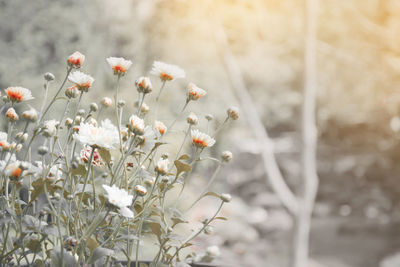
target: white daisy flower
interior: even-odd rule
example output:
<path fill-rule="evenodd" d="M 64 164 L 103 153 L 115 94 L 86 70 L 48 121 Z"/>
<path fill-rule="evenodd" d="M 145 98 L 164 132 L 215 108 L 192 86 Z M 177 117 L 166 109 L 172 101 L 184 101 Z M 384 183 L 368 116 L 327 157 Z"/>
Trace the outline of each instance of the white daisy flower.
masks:
<path fill-rule="evenodd" d="M 74 133 L 73 138 L 78 141 L 83 145 L 87 145 L 97 147 L 101 147 L 107 149 L 112 149 L 115 145 L 119 143 L 119 136 L 117 128 L 113 125 L 109 119 L 107 119 L 103 121 L 102 120 L 100 128 L 89 123 L 81 123 L 79 127 L 78 133 Z"/>
<path fill-rule="evenodd" d="M 85 55 L 81 54 L 81 53 L 77 51 L 75 52 L 69 56 L 67 62 L 70 67 L 79 68 L 81 67 L 85 59 Z"/>
<path fill-rule="evenodd" d="M 73 83 L 77 86 L 78 90 L 82 91 L 87 92 L 92 85 L 94 81 L 94 78 L 91 76 L 82 72 L 78 71 L 74 71 L 74 72 L 69 74 L 68 79 L 69 81 Z"/>
<path fill-rule="evenodd" d="M 200 148 L 210 147 L 214 145 L 215 143 L 215 139 L 214 139 L 208 135 L 199 131 L 199 130 L 196 129 L 191 131 L 192 141 L 193 145 Z"/>
<path fill-rule="evenodd" d="M 6 176 L 12 179 L 18 179 L 21 175 L 23 171 L 22 170 L 20 167 L 20 161 L 16 160 L 15 161 L 15 157 L 12 157 L 10 161 L 8 156 L 8 158 L 7 159 L 0 161 L 0 166 L 1 172 L 5 167 L 4 173 Z M 7 162 L 8 164 L 6 168 L 6 166 Z"/>
<path fill-rule="evenodd" d="M 135 134 L 139 135 L 143 135 L 145 128 L 144 120 L 135 115 L 133 115 L 129 118 L 130 128 Z"/>
<path fill-rule="evenodd" d="M 103 185 L 103 187 L 105 190 L 107 194 L 107 198 L 109 203 L 119 208 L 120 212 L 121 215 L 128 218 L 133 218 L 134 216 L 133 212 L 127 207 L 132 204 L 133 198 L 133 196 L 128 194 L 128 192 L 123 189 L 119 189 L 116 185 L 111 186 Z"/>
<path fill-rule="evenodd" d="M 10 147 L 10 145 L 8 141 L 7 142 L 8 134 L 4 132 L 0 132 L 0 147 L 4 150 L 8 150 Z"/>
<path fill-rule="evenodd" d="M 12 102 L 20 102 L 30 100 L 34 98 L 30 90 L 22 87 L 10 87 L 5 90 L 9 100 Z"/>
<path fill-rule="evenodd" d="M 187 123 L 189 123 L 191 125 L 197 125 L 199 120 L 197 116 L 197 115 L 192 112 L 188 115 L 187 119 Z"/>
<path fill-rule="evenodd" d="M 188 86 L 188 100 L 197 100 L 202 97 L 206 95 L 207 93 L 206 91 L 201 88 L 200 88 L 193 83 L 190 83 Z"/>
<path fill-rule="evenodd" d="M 155 128 L 158 132 L 160 135 L 164 135 L 165 131 L 166 133 L 167 128 L 163 122 L 159 121 L 156 120 L 155 123 Z"/>
<path fill-rule="evenodd" d="M 51 137 L 55 135 L 57 132 L 57 127 L 59 124 L 60 123 L 56 120 L 48 120 L 43 123 L 42 132 L 43 135 L 47 137 Z"/>
<path fill-rule="evenodd" d="M 164 175 L 168 173 L 169 166 L 169 162 L 168 159 L 161 159 L 157 162 L 156 166 L 155 171 L 159 173 L 160 175 Z"/>
<path fill-rule="evenodd" d="M 151 73 L 152 74 L 159 77 L 162 81 L 173 81 L 174 79 L 183 78 L 185 77 L 185 71 L 179 67 L 175 65 L 166 64 L 166 63 L 158 61 L 154 61 L 152 68 Z"/>
<path fill-rule="evenodd" d="M 132 65 L 132 61 L 124 59 L 125 58 L 119 57 L 110 57 L 106 59 L 106 60 L 113 70 L 115 75 L 124 75 Z"/>

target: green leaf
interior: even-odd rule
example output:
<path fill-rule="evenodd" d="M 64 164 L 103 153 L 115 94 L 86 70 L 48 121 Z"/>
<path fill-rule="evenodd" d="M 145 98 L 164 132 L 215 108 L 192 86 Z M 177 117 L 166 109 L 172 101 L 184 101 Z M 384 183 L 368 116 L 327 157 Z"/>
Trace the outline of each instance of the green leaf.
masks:
<path fill-rule="evenodd" d="M 103 257 L 108 256 L 110 256 L 114 254 L 114 252 L 113 250 L 101 247 L 97 247 L 94 251 L 92 255 L 89 259 L 89 264 L 94 264 L 95 262 Z"/>
<path fill-rule="evenodd" d="M 80 164 L 79 166 L 78 164 L 78 167 L 74 169 L 72 169 L 72 175 L 76 176 L 75 175 L 85 176 L 87 172 L 86 167 L 84 165 Z"/>
<path fill-rule="evenodd" d="M 44 186 L 46 185 L 47 190 L 52 196 L 58 189 L 62 189 L 62 187 L 55 184 L 54 184 L 52 180 L 40 178 L 31 183 L 33 187 L 32 198 L 31 202 L 32 201 L 36 199 L 38 195 L 43 194 L 45 193 Z"/>
<path fill-rule="evenodd" d="M 177 171 L 176 176 L 177 178 L 180 174 L 180 173 L 184 172 L 189 173 L 191 171 L 192 167 L 188 164 L 182 162 L 178 160 L 175 160 L 174 163 L 176 167 Z"/>
<path fill-rule="evenodd" d="M 217 219 L 222 220 L 228 221 L 227 220 L 229 219 L 225 217 L 215 217 L 214 220 L 219 220 Z"/>
<path fill-rule="evenodd" d="M 98 149 L 98 151 L 101 157 L 107 164 L 110 163 L 111 159 L 111 154 L 109 150 L 103 148 L 99 148 L 101 149 Z"/>
<path fill-rule="evenodd" d="M 39 240 L 37 239 L 30 239 L 27 244 L 26 247 L 28 247 L 31 251 L 36 253 L 41 251 L 41 244 Z"/>
<path fill-rule="evenodd" d="M 220 194 L 213 192 L 207 192 L 207 193 L 203 195 L 203 197 L 210 196 L 211 196 L 215 197 L 220 198 Z"/>
<path fill-rule="evenodd" d="M 93 252 L 99 245 L 99 244 L 95 239 L 89 238 L 87 241 L 87 246 L 89 249 L 92 254 Z"/>
<path fill-rule="evenodd" d="M 190 159 L 190 156 L 186 154 L 181 155 L 178 159 L 179 160 L 186 160 Z"/>

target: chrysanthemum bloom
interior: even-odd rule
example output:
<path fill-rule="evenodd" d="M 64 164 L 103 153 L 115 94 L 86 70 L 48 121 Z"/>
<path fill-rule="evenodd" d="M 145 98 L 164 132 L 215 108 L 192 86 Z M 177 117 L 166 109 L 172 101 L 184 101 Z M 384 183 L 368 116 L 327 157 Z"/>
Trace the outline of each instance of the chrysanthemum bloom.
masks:
<path fill-rule="evenodd" d="M 14 108 L 10 107 L 5 114 L 9 121 L 15 122 L 15 121 L 19 120 L 19 117 Z"/>
<path fill-rule="evenodd" d="M 70 87 L 65 90 L 65 94 L 69 99 L 78 97 L 80 93 L 76 85 L 75 85 L 71 87 Z"/>
<path fill-rule="evenodd" d="M 138 185 L 136 185 L 135 188 L 136 193 L 140 196 L 145 196 L 147 194 L 147 190 L 144 186 Z"/>
<path fill-rule="evenodd" d="M 157 163 L 155 169 L 156 172 L 161 175 L 166 175 L 168 173 L 169 165 L 169 160 L 167 159 L 160 159 Z"/>
<path fill-rule="evenodd" d="M 115 75 L 121 75 L 121 76 L 125 75 L 125 74 L 131 66 L 132 65 L 132 61 L 124 59 L 125 58 L 119 57 L 110 57 L 106 59 L 108 63 L 111 67 L 113 70 Z"/>
<path fill-rule="evenodd" d="M 229 151 L 223 151 L 221 155 L 222 160 L 226 162 L 228 162 L 232 160 L 233 158 L 233 154 Z"/>
<path fill-rule="evenodd" d="M 148 113 L 150 109 L 148 105 L 146 103 L 142 103 L 141 110 L 141 114 L 147 114 Z"/>
<path fill-rule="evenodd" d="M 114 185 L 112 187 L 105 185 L 103 185 L 103 187 L 107 193 L 107 198 L 109 203 L 119 208 L 120 214 L 125 217 L 129 218 L 133 218 L 134 217 L 134 213 L 127 207 L 132 204 L 133 198 L 133 196 L 128 194 L 128 192 L 123 189 L 120 189 Z"/>
<path fill-rule="evenodd" d="M 130 124 L 130 128 L 132 131 L 134 133 L 138 135 L 143 135 L 145 127 L 144 120 L 135 115 L 132 115 L 129 120 Z"/>
<path fill-rule="evenodd" d="M 112 99 L 108 97 L 104 97 L 101 103 L 102 103 L 103 106 L 106 107 L 106 108 L 111 106 L 112 104 Z"/>
<path fill-rule="evenodd" d="M 60 123 L 56 120 L 48 120 L 43 123 L 42 132 L 43 135 L 47 137 L 51 137 L 55 135 L 56 135 L 57 131 L 57 127 L 59 124 Z"/>
<path fill-rule="evenodd" d="M 6 167 L 5 171 L 5 175 L 9 177 L 11 179 L 17 180 L 21 175 L 22 173 L 22 169 L 20 167 L 20 162 L 18 161 L 14 161 L 16 162 L 11 163 Z"/>
<path fill-rule="evenodd" d="M 150 79 L 151 78 L 145 77 L 139 77 L 135 82 L 135 84 L 139 93 L 143 93 L 146 94 L 151 92 L 152 90 L 152 85 Z"/>
<path fill-rule="evenodd" d="M 209 246 L 208 248 L 207 246 L 206 252 L 207 256 L 212 257 L 210 258 L 215 258 L 219 256 L 220 255 L 220 251 L 218 246 Z"/>
<path fill-rule="evenodd" d="M 215 144 L 215 140 L 207 134 L 203 133 L 196 129 L 191 131 L 192 141 L 193 145 L 202 149 L 204 148 L 213 146 Z"/>
<path fill-rule="evenodd" d="M 81 159 L 84 163 L 88 163 L 90 156 L 92 152 L 92 147 L 88 146 L 85 147 L 85 148 L 81 150 L 80 155 Z M 93 153 L 93 155 L 92 164 L 96 166 L 101 166 L 105 164 L 96 148 Z"/>
<path fill-rule="evenodd" d="M 227 114 L 229 118 L 233 120 L 237 120 L 239 117 L 239 111 L 238 107 L 232 106 L 234 107 L 230 107 L 227 111 Z"/>
<path fill-rule="evenodd" d="M 74 71 L 73 73 L 69 74 L 68 79 L 70 81 L 75 84 L 80 91 L 87 92 L 92 85 L 94 81 L 94 78 L 92 77 L 91 76 L 79 71 Z"/>
<path fill-rule="evenodd" d="M 185 71 L 179 67 L 175 65 L 166 64 L 166 63 L 158 61 L 154 61 L 152 68 L 151 73 L 152 74 L 159 77 L 162 81 L 172 81 L 175 79 L 180 78 L 184 78 L 185 76 Z"/>
<path fill-rule="evenodd" d="M 167 128 L 163 122 L 159 121 L 156 120 L 155 123 L 155 128 L 158 132 L 161 136 L 162 135 L 166 132 Z"/>
<path fill-rule="evenodd" d="M 192 112 L 188 115 L 187 119 L 187 123 L 189 123 L 191 125 L 196 125 L 198 124 L 198 120 L 199 120 L 197 116 Z"/>
<path fill-rule="evenodd" d="M 9 100 L 12 102 L 20 102 L 30 100 L 34 98 L 30 90 L 22 87 L 10 87 L 5 90 L 5 91 Z"/>
<path fill-rule="evenodd" d="M 23 119 L 25 119 L 27 121 L 31 122 L 35 122 L 37 120 L 38 116 L 37 112 L 34 108 L 30 108 L 30 109 L 23 112 L 22 115 Z"/>
<path fill-rule="evenodd" d="M 76 68 L 80 68 L 82 65 L 85 59 L 85 56 L 79 52 L 77 51 L 75 52 L 69 56 L 67 62 L 70 67 Z"/>
<path fill-rule="evenodd" d="M 192 83 L 191 82 L 188 86 L 188 100 L 194 100 L 194 101 L 199 99 L 207 94 L 207 92 L 201 88 Z"/>
<path fill-rule="evenodd" d="M 101 127 L 97 127 L 89 123 L 82 123 L 80 124 L 78 133 L 73 133 L 73 138 L 78 141 L 83 145 L 87 145 L 95 147 L 101 147 L 107 149 L 112 149 L 115 145 L 119 143 L 119 136 L 117 128 L 110 122 L 111 121 L 107 119 L 101 122 Z"/>

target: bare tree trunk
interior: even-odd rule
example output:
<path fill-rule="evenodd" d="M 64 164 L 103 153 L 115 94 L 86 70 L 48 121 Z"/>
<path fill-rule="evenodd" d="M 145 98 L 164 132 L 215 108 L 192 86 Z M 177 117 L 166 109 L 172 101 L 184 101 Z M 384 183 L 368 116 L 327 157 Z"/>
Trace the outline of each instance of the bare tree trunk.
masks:
<path fill-rule="evenodd" d="M 318 187 L 318 179 L 316 167 L 316 157 L 317 135 L 315 116 L 316 89 L 317 85 L 316 64 L 316 18 L 317 0 L 306 0 L 306 4 L 305 25 L 306 29 L 305 50 L 304 90 L 304 94 L 302 118 L 302 140 L 303 144 L 302 149 L 302 176 L 304 184 L 299 200 L 299 212 L 295 219 L 293 251 L 291 267 L 308 267 L 309 249 L 309 238 L 312 212 Z"/>

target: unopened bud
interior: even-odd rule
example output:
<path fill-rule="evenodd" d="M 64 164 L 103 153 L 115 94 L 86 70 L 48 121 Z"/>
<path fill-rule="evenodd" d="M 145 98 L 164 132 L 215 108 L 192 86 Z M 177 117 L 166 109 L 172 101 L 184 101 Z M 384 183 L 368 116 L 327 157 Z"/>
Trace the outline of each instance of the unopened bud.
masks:
<path fill-rule="evenodd" d="M 205 117 L 208 121 L 210 121 L 214 119 L 213 115 L 211 114 L 206 114 Z"/>
<path fill-rule="evenodd" d="M 82 121 L 82 117 L 80 116 L 76 116 L 74 122 L 75 125 L 79 125 L 81 122 Z"/>
<path fill-rule="evenodd" d="M 95 103 L 91 103 L 90 107 L 90 111 L 92 112 L 96 112 L 98 109 L 98 105 Z"/>
<path fill-rule="evenodd" d="M 233 120 L 237 120 L 239 117 L 239 111 L 238 107 L 231 107 L 227 110 L 227 114 L 229 118 Z"/>
<path fill-rule="evenodd" d="M 227 202 L 227 203 L 231 201 L 232 198 L 230 194 L 221 194 L 220 198 L 221 198 L 222 201 Z"/>
<path fill-rule="evenodd" d="M 152 85 L 150 79 L 147 77 L 141 77 L 136 80 L 135 84 L 139 93 L 143 93 L 146 94 L 151 92 L 152 90 Z"/>
<path fill-rule="evenodd" d="M 14 141 L 12 144 L 11 142 L 10 149 L 13 150 L 16 148 L 17 145 Z"/>
<path fill-rule="evenodd" d="M 73 123 L 73 120 L 70 118 L 66 118 L 65 123 L 65 127 L 66 125 L 69 129 L 72 125 Z"/>
<path fill-rule="evenodd" d="M 23 119 L 25 119 L 27 121 L 31 122 L 35 122 L 37 120 L 38 116 L 37 112 L 34 108 L 30 108 L 30 109 L 23 112 L 22 115 Z"/>
<path fill-rule="evenodd" d="M 155 182 L 154 178 L 148 178 L 147 179 L 146 178 L 144 182 L 147 186 L 151 186 L 150 187 L 154 185 Z"/>
<path fill-rule="evenodd" d="M 54 74 L 53 74 L 49 72 L 48 72 L 44 74 L 44 79 L 47 81 L 53 81 L 55 78 Z"/>
<path fill-rule="evenodd" d="M 147 194 L 147 190 L 144 186 L 138 185 L 136 185 L 135 188 L 136 193 L 140 196 L 145 196 Z"/>
<path fill-rule="evenodd" d="M 126 102 L 123 100 L 119 100 L 118 103 L 118 107 L 121 108 L 125 106 Z"/>
<path fill-rule="evenodd" d="M 65 90 L 65 94 L 69 99 L 78 97 L 80 93 L 76 86 L 73 86 L 68 88 Z"/>
<path fill-rule="evenodd" d="M 212 234 L 214 232 L 214 228 L 211 226 L 206 226 L 204 230 L 204 233 L 208 235 Z"/>
<path fill-rule="evenodd" d="M 83 109 L 79 109 L 77 113 L 77 115 L 82 116 L 87 112 Z"/>
<path fill-rule="evenodd" d="M 16 152 L 22 151 L 21 150 L 23 146 L 21 145 L 23 144 L 18 144 L 16 147 Z"/>
<path fill-rule="evenodd" d="M 110 107 L 112 104 L 112 99 L 108 97 L 104 97 L 101 103 L 104 107 Z"/>
<path fill-rule="evenodd" d="M 228 162 L 232 160 L 233 158 L 233 154 L 229 151 L 224 151 L 223 153 L 222 151 L 221 157 L 223 161 Z"/>
<path fill-rule="evenodd" d="M 5 115 L 6 115 L 6 117 L 9 121 L 14 122 L 19 120 L 19 117 L 14 108 L 10 107 L 7 111 Z"/>
<path fill-rule="evenodd" d="M 38 150 L 39 155 L 43 155 L 42 156 L 48 153 L 48 147 L 44 146 L 40 146 L 38 149 Z"/>

